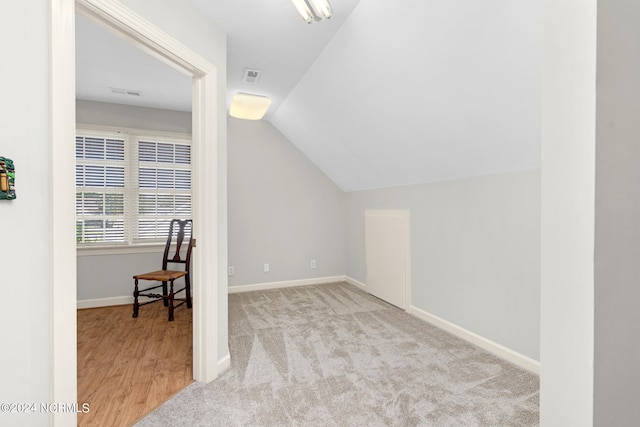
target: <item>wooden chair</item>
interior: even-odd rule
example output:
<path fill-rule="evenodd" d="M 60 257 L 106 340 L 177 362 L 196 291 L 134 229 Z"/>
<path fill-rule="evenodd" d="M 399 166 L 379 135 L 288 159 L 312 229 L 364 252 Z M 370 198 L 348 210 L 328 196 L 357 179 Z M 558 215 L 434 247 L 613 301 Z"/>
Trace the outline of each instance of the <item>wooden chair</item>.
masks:
<path fill-rule="evenodd" d="M 196 243 L 192 235 L 193 227 L 192 220 L 181 220 L 173 219 L 170 223 L 168 236 L 164 251 L 162 266 L 162 270 L 132 276 L 135 280 L 134 291 L 133 318 L 138 317 L 139 306 L 156 302 L 161 300 L 168 309 L 168 321 L 174 321 L 174 309 L 185 303 L 190 310 L 192 306 L 190 280 L 190 268 L 191 252 Z M 139 280 L 154 281 L 163 283 L 143 289 L 139 289 Z M 167 270 L 168 263 L 184 264 L 184 270 Z M 174 281 L 184 276 L 184 287 L 174 290 Z M 175 295 L 185 290 L 185 298 L 176 298 Z M 143 303 L 139 302 L 139 297 L 146 297 L 152 299 Z M 157 288 L 162 288 L 162 294 L 156 292 Z M 175 306 L 174 301 L 182 301 Z M 189 240 L 185 248 L 185 239 Z"/>

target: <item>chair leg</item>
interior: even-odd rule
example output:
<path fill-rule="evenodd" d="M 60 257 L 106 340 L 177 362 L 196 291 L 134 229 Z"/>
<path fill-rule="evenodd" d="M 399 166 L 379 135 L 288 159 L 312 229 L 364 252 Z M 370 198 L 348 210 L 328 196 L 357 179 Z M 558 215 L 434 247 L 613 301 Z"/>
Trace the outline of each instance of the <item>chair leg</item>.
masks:
<path fill-rule="evenodd" d="M 138 317 L 139 305 L 138 298 L 139 294 L 138 283 L 138 279 L 136 278 L 135 280 L 133 296 L 134 296 L 133 313 L 133 318 L 137 318 Z"/>
<path fill-rule="evenodd" d="M 174 319 L 174 280 L 170 280 L 170 288 L 168 306 L 168 321 L 173 321 Z"/>
<path fill-rule="evenodd" d="M 192 307 L 192 302 L 190 284 L 190 280 L 189 275 L 188 273 L 185 277 L 185 282 L 186 302 L 187 308 L 191 309 Z"/>
<path fill-rule="evenodd" d="M 169 303 L 167 298 L 166 296 L 168 295 L 167 282 L 165 281 L 162 282 L 163 298 L 163 303 L 165 307 L 168 307 Z"/>

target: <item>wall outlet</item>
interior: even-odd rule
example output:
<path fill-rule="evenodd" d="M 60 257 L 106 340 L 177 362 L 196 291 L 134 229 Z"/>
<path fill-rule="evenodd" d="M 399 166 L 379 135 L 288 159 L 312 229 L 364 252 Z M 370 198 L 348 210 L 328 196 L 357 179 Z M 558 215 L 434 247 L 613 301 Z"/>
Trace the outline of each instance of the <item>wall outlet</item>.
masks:
<path fill-rule="evenodd" d="M 264 272 L 266 273 L 270 271 L 270 265 L 267 263 L 265 263 L 264 266 Z"/>
<path fill-rule="evenodd" d="M 235 274 L 235 270 L 234 266 L 228 266 L 228 276 L 233 276 Z"/>
<path fill-rule="evenodd" d="M 311 269 L 315 269 L 316 267 L 316 260 L 314 259 L 313 258 L 310 262 L 310 267 Z"/>

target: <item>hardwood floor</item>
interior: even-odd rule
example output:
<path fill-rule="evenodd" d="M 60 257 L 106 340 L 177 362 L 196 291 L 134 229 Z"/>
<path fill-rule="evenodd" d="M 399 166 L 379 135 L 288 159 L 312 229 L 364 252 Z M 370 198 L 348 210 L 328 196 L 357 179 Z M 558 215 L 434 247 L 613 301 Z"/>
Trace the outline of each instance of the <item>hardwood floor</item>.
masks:
<path fill-rule="evenodd" d="M 78 310 L 78 404 L 89 403 L 89 413 L 78 415 L 78 426 L 130 426 L 192 382 L 192 311 L 183 306 L 176 309 L 174 322 L 168 322 L 166 309 L 160 302 L 141 307 L 139 318 L 132 318 L 132 305 Z"/>

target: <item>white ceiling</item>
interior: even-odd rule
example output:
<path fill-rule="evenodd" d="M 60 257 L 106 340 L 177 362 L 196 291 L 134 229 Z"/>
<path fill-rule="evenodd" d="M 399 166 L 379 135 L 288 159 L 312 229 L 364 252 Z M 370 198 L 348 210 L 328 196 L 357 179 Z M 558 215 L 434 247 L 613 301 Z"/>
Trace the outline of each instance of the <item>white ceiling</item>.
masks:
<path fill-rule="evenodd" d="M 367 0 L 361 2 L 270 121 L 345 191 L 405 185 L 536 168 L 540 166 L 542 12 L 540 0 L 507 0 L 401 1 Z"/>
<path fill-rule="evenodd" d="M 301 18 L 291 0 L 189 0 L 217 25 L 227 33 L 228 44 L 227 73 L 227 98 L 229 103 L 232 96 L 238 92 L 251 93 L 270 97 L 273 102 L 264 119 L 269 120 L 312 64 L 326 45 L 346 20 L 360 0 L 336 0 L 330 1 L 334 11 L 333 18 L 317 24 L 308 24 Z M 243 72 L 245 68 L 257 69 L 263 71 L 257 84 L 242 83 Z"/>
<path fill-rule="evenodd" d="M 534 168 L 540 165 L 541 0 L 457 0 L 445 1 L 407 0 L 400 2 L 376 0 L 331 0 L 335 16 L 329 21 L 308 25 L 298 16 L 290 0 L 188 0 L 228 33 L 228 97 L 240 91 L 270 96 L 274 101 L 266 118 L 345 191 L 403 185 Z M 137 51 L 116 38 L 78 21 L 78 97 L 123 103 L 103 96 L 107 86 L 141 90 L 144 96 L 137 100 L 158 97 L 158 108 L 190 110 L 190 81 L 173 69 Z M 241 82 L 244 67 L 263 70 L 260 81 L 254 85 Z"/>
<path fill-rule="evenodd" d="M 76 98 L 87 100 L 186 111 L 191 111 L 191 89 L 192 85 L 191 78 L 156 58 L 149 55 L 77 13 L 76 18 Z M 142 96 L 121 95 L 112 93 L 110 88 L 140 91 Z"/>

